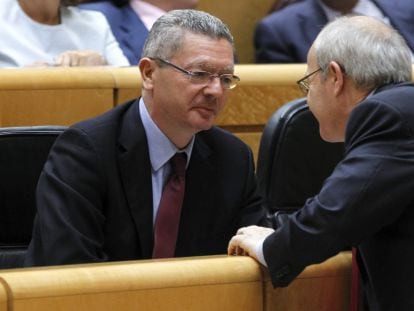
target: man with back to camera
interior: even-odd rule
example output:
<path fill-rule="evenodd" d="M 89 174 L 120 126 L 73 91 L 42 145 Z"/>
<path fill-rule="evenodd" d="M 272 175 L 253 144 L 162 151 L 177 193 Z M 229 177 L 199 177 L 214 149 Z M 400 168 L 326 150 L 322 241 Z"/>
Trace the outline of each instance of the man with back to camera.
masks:
<path fill-rule="evenodd" d="M 240 226 L 260 223 L 264 216 L 254 174 L 253 156 L 249 147 L 231 134 L 212 125 L 223 108 L 230 89 L 236 86 L 239 79 L 234 73 L 233 52 L 233 39 L 227 27 L 218 19 L 206 13 L 192 10 L 176 10 L 163 15 L 154 25 L 149 34 L 139 66 L 142 79 L 142 98 L 128 102 L 98 117 L 72 126 L 56 140 L 39 179 L 36 198 L 37 214 L 25 266 L 45 265 L 219 254 L 225 254 L 228 241 Z M 157 229 L 168 229 L 172 221 L 156 226 L 164 196 L 163 187 L 176 170 L 169 160 L 178 154 L 184 165 L 185 189 L 177 231 L 167 232 L 167 238 L 176 233 L 176 240 L 165 246 L 173 253 L 156 254 Z"/>
<path fill-rule="evenodd" d="M 345 156 L 324 183 L 319 194 L 308 200 L 302 208 L 293 214 L 276 230 L 254 226 L 239 229 L 237 235 L 229 241 L 228 253 L 234 255 L 247 253 L 267 266 L 274 286 L 286 286 L 308 265 L 321 262 L 349 246 L 357 247 L 358 253 L 357 259 L 366 301 L 370 310 L 414 310 L 414 298 L 411 291 L 414 286 L 414 225 L 414 86 L 411 82 L 412 70 L 410 51 L 402 37 L 392 28 L 372 18 L 359 16 L 339 18 L 323 29 L 314 42 L 308 54 L 307 75 L 297 82 L 307 94 L 309 108 L 318 121 L 321 137 L 328 142 L 345 142 Z"/>
<path fill-rule="evenodd" d="M 309 48 L 319 32 L 328 22 L 332 21 L 338 17 L 349 14 L 358 15 L 371 16 L 391 25 L 400 32 L 413 52 L 414 50 L 414 35 L 412 19 L 414 15 L 414 2 L 409 0 L 300 0 L 292 4 L 263 18 L 256 26 L 254 42 L 255 42 L 256 62 L 261 63 L 299 63 L 306 62 L 306 58 Z"/>
<path fill-rule="evenodd" d="M 199 0 L 109 0 L 105 1 L 96 1 L 79 5 L 80 9 L 95 10 L 99 11 L 105 15 L 118 42 L 125 55 L 126 55 L 131 65 L 135 65 L 139 62 L 145 40 L 155 20 L 170 10 L 181 9 L 194 9 Z"/>

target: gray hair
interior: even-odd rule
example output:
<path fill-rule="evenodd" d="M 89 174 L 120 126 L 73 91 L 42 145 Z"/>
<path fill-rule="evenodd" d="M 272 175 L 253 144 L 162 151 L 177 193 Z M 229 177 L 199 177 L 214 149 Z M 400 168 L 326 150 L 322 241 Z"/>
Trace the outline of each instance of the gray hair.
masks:
<path fill-rule="evenodd" d="M 412 80 L 412 74 L 411 53 L 404 39 L 399 35 L 395 29 L 373 18 L 359 16 L 357 17 L 341 17 L 329 24 L 320 32 L 313 45 L 315 51 L 317 63 L 322 70 L 324 76 L 327 77 L 329 62 L 334 61 L 341 65 L 343 71 L 352 79 L 357 87 L 361 89 L 371 90 L 385 84 L 404 82 Z"/>
<path fill-rule="evenodd" d="M 185 10 L 172 10 L 160 17 L 153 25 L 149 33 L 143 48 L 142 57 L 152 57 L 156 58 L 169 59 L 176 54 L 180 50 L 184 36 L 187 32 L 204 35 L 214 39 L 224 39 L 228 41 L 234 49 L 234 40 L 227 26 L 219 19 L 205 12 L 187 9 Z"/>

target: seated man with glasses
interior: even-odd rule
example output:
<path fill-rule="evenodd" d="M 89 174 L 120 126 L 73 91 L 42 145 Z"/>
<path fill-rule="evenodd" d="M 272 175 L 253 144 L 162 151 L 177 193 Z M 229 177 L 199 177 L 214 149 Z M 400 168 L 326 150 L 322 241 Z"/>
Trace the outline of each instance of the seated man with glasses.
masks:
<path fill-rule="evenodd" d="M 287 286 L 308 265 L 321 262 L 336 254 L 348 246 L 353 246 L 357 251 L 356 261 L 360 272 L 363 290 L 369 310 L 414 310 L 414 268 L 414 86 L 412 82 L 411 53 L 405 41 L 393 28 L 373 18 L 360 16 L 339 18 L 323 29 L 314 42 L 308 54 L 308 75 L 297 82 L 307 95 L 308 107 L 317 120 L 321 137 L 327 142 L 344 142 L 345 150 L 344 158 L 325 181 L 319 193 L 306 201 L 303 207 L 285 220 L 276 230 L 254 226 L 240 229 L 230 242 L 228 252 L 232 254 L 249 254 L 267 266 L 274 286 Z"/>
<path fill-rule="evenodd" d="M 32 239 L 25 264 L 29 266 L 204 255 L 225 254 L 228 241 L 240 226 L 263 223 L 265 217 L 254 174 L 253 155 L 248 146 L 229 133 L 212 125 L 224 106 L 230 89 L 234 88 L 239 80 L 234 74 L 233 51 L 233 39 L 227 27 L 218 19 L 206 13 L 193 10 L 174 10 L 160 17 L 150 31 L 139 65 L 142 81 L 142 97 L 124 104 L 96 118 L 82 122 L 71 127 L 59 137 L 51 151 L 39 180 L 37 191 L 37 212 Z"/>

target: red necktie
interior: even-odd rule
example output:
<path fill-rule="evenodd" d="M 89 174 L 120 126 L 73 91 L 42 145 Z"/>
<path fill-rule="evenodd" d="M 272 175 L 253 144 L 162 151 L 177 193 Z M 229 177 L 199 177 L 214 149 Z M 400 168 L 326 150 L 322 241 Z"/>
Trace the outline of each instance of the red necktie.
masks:
<path fill-rule="evenodd" d="M 179 224 L 180 220 L 181 208 L 183 200 L 185 187 L 185 177 L 186 155 L 185 153 L 177 153 L 170 159 L 171 169 L 171 173 L 165 185 L 162 193 L 155 223 L 153 258 L 169 258 L 174 256 Z"/>

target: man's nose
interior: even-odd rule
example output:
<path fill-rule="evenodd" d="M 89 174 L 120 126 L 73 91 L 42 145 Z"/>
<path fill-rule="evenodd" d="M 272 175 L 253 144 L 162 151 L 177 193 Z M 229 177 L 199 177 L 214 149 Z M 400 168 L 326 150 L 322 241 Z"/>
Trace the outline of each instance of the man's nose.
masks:
<path fill-rule="evenodd" d="M 217 96 L 221 95 L 223 94 L 225 90 L 222 85 L 220 77 L 216 76 L 211 76 L 208 83 L 209 84 L 205 87 L 205 91 L 209 93 L 210 94 L 214 94 Z"/>

